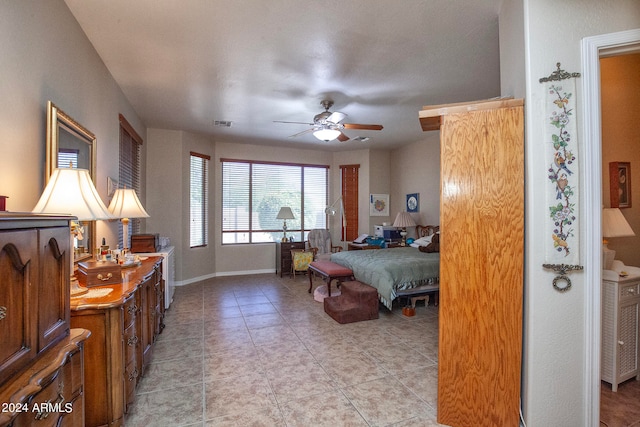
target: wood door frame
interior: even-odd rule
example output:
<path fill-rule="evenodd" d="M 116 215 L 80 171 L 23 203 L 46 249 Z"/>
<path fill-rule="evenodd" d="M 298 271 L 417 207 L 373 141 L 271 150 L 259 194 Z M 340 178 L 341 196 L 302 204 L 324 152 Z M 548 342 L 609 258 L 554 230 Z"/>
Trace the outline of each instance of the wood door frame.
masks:
<path fill-rule="evenodd" d="M 602 195 L 602 151 L 601 128 L 600 69 L 599 59 L 604 54 L 630 48 L 634 45 L 640 43 L 640 29 L 583 38 L 581 46 L 583 77 L 582 81 L 584 118 L 582 128 L 585 141 L 585 169 L 594 173 L 584 174 L 584 189 L 581 194 L 584 201 L 584 230 L 593 230 L 592 234 L 584 232 L 585 267 L 585 314 L 584 318 L 585 350 L 584 380 L 585 394 L 585 426 L 599 426 L 600 410 L 600 387 L 601 305 L 602 258 L 601 253 L 602 238 L 601 221 Z"/>

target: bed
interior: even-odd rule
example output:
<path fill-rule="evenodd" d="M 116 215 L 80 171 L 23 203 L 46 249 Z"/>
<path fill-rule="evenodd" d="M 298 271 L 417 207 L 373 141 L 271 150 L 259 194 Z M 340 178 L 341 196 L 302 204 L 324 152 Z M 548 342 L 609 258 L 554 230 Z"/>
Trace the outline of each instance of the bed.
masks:
<path fill-rule="evenodd" d="M 331 255 L 331 261 L 351 269 L 356 280 L 367 284 L 377 289 L 380 301 L 391 311 L 393 301 L 400 296 L 407 297 L 422 295 L 428 292 L 434 292 L 438 290 L 439 265 L 440 256 L 439 252 L 421 252 L 418 247 L 408 247 L 374 250 L 344 251 Z M 436 226 L 417 226 L 418 238 L 426 238 L 422 242 L 428 241 L 430 237 L 440 229 Z"/>

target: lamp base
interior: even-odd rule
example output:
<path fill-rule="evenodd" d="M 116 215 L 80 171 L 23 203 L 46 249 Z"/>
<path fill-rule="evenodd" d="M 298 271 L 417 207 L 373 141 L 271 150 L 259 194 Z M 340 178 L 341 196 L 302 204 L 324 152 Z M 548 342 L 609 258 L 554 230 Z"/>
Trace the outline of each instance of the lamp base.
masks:
<path fill-rule="evenodd" d="M 610 270 L 612 266 L 614 259 L 615 259 L 616 251 L 613 250 L 608 248 L 607 243 L 605 240 L 603 243 L 603 269 L 606 270 Z"/>
<path fill-rule="evenodd" d="M 87 293 L 88 289 L 80 285 L 77 279 L 73 274 L 70 279 L 70 296 L 73 297 L 79 296 Z"/>

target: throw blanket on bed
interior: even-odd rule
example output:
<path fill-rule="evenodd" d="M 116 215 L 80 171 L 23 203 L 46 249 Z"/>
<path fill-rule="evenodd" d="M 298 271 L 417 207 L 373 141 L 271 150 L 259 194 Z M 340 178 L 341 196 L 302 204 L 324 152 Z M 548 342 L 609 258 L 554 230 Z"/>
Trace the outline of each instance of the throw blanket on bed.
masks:
<path fill-rule="evenodd" d="M 392 309 L 392 302 L 397 296 L 397 291 L 413 288 L 426 284 L 431 280 L 439 276 L 439 253 L 425 253 L 411 247 L 372 250 L 344 251 L 331 255 L 331 261 L 351 269 L 356 279 L 377 289 L 381 301 L 387 308 Z"/>

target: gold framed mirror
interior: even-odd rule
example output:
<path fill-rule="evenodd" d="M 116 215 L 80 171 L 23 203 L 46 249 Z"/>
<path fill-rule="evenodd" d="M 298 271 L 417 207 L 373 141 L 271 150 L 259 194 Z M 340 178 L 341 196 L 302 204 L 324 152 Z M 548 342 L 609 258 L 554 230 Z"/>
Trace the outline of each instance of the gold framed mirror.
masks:
<path fill-rule="evenodd" d="M 96 179 L 95 173 L 96 161 L 96 136 L 60 109 L 52 102 L 48 100 L 47 108 L 46 155 L 45 186 L 54 169 L 61 167 L 67 167 L 87 169 L 94 183 Z M 84 221 L 83 225 L 85 230 L 82 240 L 76 240 L 75 257 L 76 261 L 91 257 L 93 247 L 97 247 L 96 234 L 96 221 Z"/>

